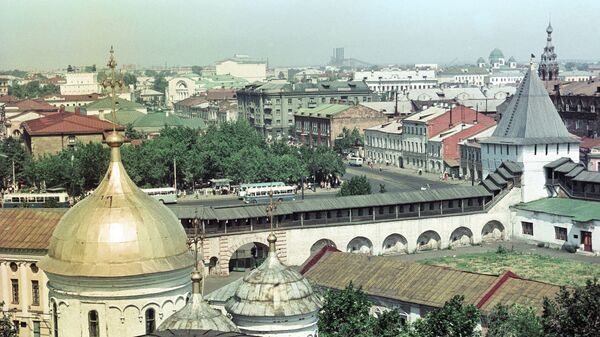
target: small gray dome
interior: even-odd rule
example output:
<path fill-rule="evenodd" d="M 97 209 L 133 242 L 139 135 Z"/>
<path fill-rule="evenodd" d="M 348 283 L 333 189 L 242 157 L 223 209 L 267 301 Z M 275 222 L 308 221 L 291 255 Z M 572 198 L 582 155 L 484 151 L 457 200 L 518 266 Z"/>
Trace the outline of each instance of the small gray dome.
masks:
<path fill-rule="evenodd" d="M 157 331 L 176 330 L 188 330 L 192 329 L 201 330 L 214 330 L 222 332 L 240 332 L 233 322 L 219 311 L 213 308 L 207 303 L 203 299 L 201 294 L 193 294 L 189 302 L 180 310 L 168 318 L 158 327 Z"/>
<path fill-rule="evenodd" d="M 508 61 L 509 63 L 514 62 L 516 62 L 515 58 L 511 56 Z"/>
<path fill-rule="evenodd" d="M 477 64 L 481 64 L 483 63 L 484 65 L 485 61 L 483 57 L 479 57 L 477 60 Z"/>
<path fill-rule="evenodd" d="M 496 61 L 504 58 L 504 55 L 500 49 L 496 48 L 493 50 L 492 50 L 489 56 L 490 61 Z"/>
<path fill-rule="evenodd" d="M 235 316 L 273 317 L 304 315 L 321 310 L 322 302 L 319 296 L 314 293 L 310 284 L 299 272 L 281 263 L 275 251 L 275 237 L 272 233 L 269 237 L 270 248 L 268 257 L 261 265 L 245 277 L 232 298 L 227 301 L 226 310 Z"/>
<path fill-rule="evenodd" d="M 552 28 L 551 24 L 550 22 L 546 30 L 547 33 L 550 34 L 553 32 L 553 26 Z"/>

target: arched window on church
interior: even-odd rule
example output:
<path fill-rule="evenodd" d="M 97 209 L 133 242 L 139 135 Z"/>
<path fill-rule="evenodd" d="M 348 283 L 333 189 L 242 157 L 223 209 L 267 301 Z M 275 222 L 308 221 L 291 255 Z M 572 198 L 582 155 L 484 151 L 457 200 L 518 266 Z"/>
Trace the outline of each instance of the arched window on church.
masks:
<path fill-rule="evenodd" d="M 99 321 L 98 312 L 94 310 L 90 310 L 88 314 L 89 337 L 99 337 Z"/>
<path fill-rule="evenodd" d="M 56 303 L 57 302 L 53 302 L 52 312 L 53 322 L 53 330 L 54 334 L 52 335 L 55 337 L 59 337 L 58 330 L 58 307 Z"/>
<path fill-rule="evenodd" d="M 145 320 L 146 334 L 149 334 L 154 332 L 156 327 L 155 318 L 155 310 L 151 308 L 146 310 L 145 316 Z"/>

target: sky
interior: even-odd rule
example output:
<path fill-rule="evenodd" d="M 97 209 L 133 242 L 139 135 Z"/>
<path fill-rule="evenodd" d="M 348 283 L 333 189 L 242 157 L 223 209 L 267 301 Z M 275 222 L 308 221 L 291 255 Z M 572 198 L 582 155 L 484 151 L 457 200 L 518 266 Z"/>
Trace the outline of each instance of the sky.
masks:
<path fill-rule="evenodd" d="M 202 0 L 0 0 L 0 70 L 16 69 L 41 70 L 64 68 L 68 65 L 105 64 L 112 44 L 119 64 L 134 64 L 138 67 L 188 65 L 207 65 L 239 53 L 268 61 L 270 66 L 322 65 L 329 61 L 334 47 L 345 47 L 345 56 L 376 64 L 440 63 L 448 64 L 474 63 L 479 56 L 486 58 L 494 47 L 501 48 L 507 59 L 511 56 L 524 63 L 532 52 L 539 57 L 546 43 L 546 29 L 550 16 L 554 29 L 553 40 L 559 59 L 600 60 L 600 28 L 597 17 L 600 12 L 600 0 L 559 1 L 507 0 L 415 0 L 411 1 L 399 0 L 254 0 L 250 1 Z"/>

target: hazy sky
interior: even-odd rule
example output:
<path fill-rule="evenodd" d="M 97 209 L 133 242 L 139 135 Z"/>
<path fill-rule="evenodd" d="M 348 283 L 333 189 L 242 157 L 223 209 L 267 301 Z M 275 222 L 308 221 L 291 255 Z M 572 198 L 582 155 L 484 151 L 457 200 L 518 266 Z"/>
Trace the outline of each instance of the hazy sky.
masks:
<path fill-rule="evenodd" d="M 202 65 L 240 53 L 269 60 L 271 66 L 323 64 L 329 60 L 333 47 L 344 46 L 346 56 L 377 64 L 406 63 L 442 63 L 474 61 L 480 56 L 486 58 L 493 47 L 501 48 L 507 58 L 513 56 L 520 61 L 526 61 L 532 52 L 539 57 L 546 38 L 545 29 L 551 14 L 554 30 L 553 39 L 559 59 L 600 59 L 600 26 L 598 20 L 600 0 L 579 1 L 473 0 L 456 1 L 398 0 L 379 1 L 327 0 L 266 0 L 238 1 L 216 0 L 211 1 L 95 0 L 0 0 L 0 69 L 20 68 L 35 69 L 63 68 L 67 65 L 105 64 L 111 43 L 115 46 L 119 64 L 135 64 L 139 66 L 164 65 Z"/>

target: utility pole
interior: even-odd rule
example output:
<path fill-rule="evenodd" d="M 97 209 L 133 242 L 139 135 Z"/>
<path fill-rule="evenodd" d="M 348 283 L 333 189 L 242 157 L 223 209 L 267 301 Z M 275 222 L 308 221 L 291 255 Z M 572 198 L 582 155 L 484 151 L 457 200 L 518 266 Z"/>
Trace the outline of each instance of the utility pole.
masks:
<path fill-rule="evenodd" d="M 177 177 L 176 164 L 176 160 L 174 157 L 173 162 L 174 179 L 174 188 L 176 191 L 177 194 Z"/>

